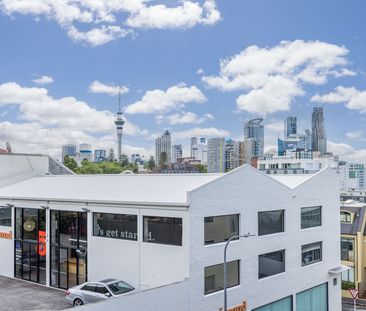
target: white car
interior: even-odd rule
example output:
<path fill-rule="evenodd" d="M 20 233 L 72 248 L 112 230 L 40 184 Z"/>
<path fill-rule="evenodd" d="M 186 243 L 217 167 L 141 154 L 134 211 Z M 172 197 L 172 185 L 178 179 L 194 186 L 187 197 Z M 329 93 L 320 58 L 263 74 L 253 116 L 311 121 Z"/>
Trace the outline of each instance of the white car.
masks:
<path fill-rule="evenodd" d="M 66 293 L 66 302 L 74 306 L 80 306 L 86 304 L 105 300 L 113 297 L 117 297 L 131 291 L 135 290 L 135 288 L 127 283 L 123 281 L 114 279 L 108 279 L 97 282 L 87 282 L 77 286 L 70 288 Z"/>

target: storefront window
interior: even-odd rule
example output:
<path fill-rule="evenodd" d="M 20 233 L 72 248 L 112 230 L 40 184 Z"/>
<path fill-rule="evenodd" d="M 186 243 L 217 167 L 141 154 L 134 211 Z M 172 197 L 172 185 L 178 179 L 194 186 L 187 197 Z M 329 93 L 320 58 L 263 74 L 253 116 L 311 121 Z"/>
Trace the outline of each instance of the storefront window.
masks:
<path fill-rule="evenodd" d="M 4 226 L 9 227 L 11 226 L 12 217 L 11 216 L 12 209 L 10 208 L 6 208 L 0 207 L 0 226 Z"/>
<path fill-rule="evenodd" d="M 94 225 L 93 234 L 94 236 L 110 238 L 119 239 L 130 240 L 137 241 L 137 215 L 109 214 L 111 213 L 94 213 Z"/>
<path fill-rule="evenodd" d="M 162 244 L 181 246 L 182 244 L 182 218 L 161 217 L 155 216 L 143 216 L 144 230 L 144 235 L 143 240 L 144 242 Z"/>
<path fill-rule="evenodd" d="M 204 222 L 204 226 L 205 244 L 211 244 L 218 243 L 226 241 L 231 237 L 239 234 L 239 215 L 237 214 L 235 215 L 230 215 L 209 217 L 205 217 Z"/>
<path fill-rule="evenodd" d="M 252 310 L 255 311 L 292 311 L 292 304 L 293 304 L 292 300 L 292 296 L 291 296 L 284 298 L 271 303 L 261 307 Z"/>
<path fill-rule="evenodd" d="M 309 311 L 313 310 L 320 311 L 328 311 L 328 294 L 327 283 L 320 285 L 302 292 L 296 295 L 296 311 Z"/>

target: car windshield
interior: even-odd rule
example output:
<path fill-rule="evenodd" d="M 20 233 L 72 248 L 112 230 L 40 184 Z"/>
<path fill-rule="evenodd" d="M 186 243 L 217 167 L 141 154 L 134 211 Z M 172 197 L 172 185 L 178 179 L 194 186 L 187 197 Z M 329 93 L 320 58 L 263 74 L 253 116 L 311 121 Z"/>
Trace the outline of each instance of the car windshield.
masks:
<path fill-rule="evenodd" d="M 119 281 L 108 285 L 108 287 L 113 293 L 113 294 L 117 295 L 125 293 L 133 290 L 135 288 L 130 285 L 122 281 Z"/>

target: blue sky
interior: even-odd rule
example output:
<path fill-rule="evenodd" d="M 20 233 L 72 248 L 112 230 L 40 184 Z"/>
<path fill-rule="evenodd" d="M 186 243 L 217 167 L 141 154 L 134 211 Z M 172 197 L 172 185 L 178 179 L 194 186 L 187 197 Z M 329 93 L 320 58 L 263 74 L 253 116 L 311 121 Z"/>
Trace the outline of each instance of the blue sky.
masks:
<path fill-rule="evenodd" d="M 251 117 L 265 116 L 266 149 L 273 147 L 278 133 L 282 134 L 283 119 L 289 115 L 297 115 L 300 129 L 309 128 L 312 106 L 321 105 L 325 108 L 328 148 L 346 159 L 365 161 L 366 153 L 365 116 L 366 108 L 366 20 L 364 16 L 366 5 L 365 1 L 295 1 L 291 0 L 267 1 L 230 0 L 168 1 L 120 0 L 117 7 L 109 0 L 90 0 L 81 5 L 73 1 L 63 0 L 59 6 L 49 0 L 0 0 L 0 146 L 9 140 L 16 151 L 45 152 L 59 156 L 62 144 L 89 142 L 96 148 L 115 147 L 115 131 L 112 123 L 117 106 L 116 85 L 124 86 L 122 98 L 127 123 L 124 138 L 124 152 L 154 153 L 154 137 L 167 128 L 173 133 L 173 141 L 184 145 L 184 153 L 188 154 L 188 143 L 190 135 L 205 136 L 222 136 L 243 139 L 243 123 Z"/>

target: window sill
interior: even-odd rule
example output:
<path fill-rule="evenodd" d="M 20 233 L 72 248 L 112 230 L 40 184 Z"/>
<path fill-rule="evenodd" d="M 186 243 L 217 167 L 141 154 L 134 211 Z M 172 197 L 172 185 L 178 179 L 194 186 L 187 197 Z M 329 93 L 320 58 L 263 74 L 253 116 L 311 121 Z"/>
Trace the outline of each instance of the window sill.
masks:
<path fill-rule="evenodd" d="M 320 261 L 312 263 L 305 265 L 301 265 L 301 268 L 305 268 L 309 267 L 316 266 L 323 263 L 323 259 L 322 261 Z"/>
<path fill-rule="evenodd" d="M 273 233 L 262 235 L 258 235 L 259 238 L 266 237 L 271 237 L 276 236 L 283 235 L 287 232 L 284 231 L 283 232 Z"/>
<path fill-rule="evenodd" d="M 322 228 L 324 226 L 320 225 L 318 226 L 317 226 L 306 228 L 301 228 L 302 232 L 304 230 L 309 230 Z"/>
<path fill-rule="evenodd" d="M 204 244 L 204 247 L 208 247 L 207 248 L 215 246 L 219 246 L 226 245 L 227 241 L 222 241 L 224 242 L 220 242 L 208 244 Z M 236 240 L 232 240 L 230 243 L 230 245 L 240 242 L 240 239 L 234 239 Z"/>
<path fill-rule="evenodd" d="M 266 277 L 265 277 L 258 279 L 259 282 L 271 279 L 282 275 L 286 274 L 286 271 L 273 275 Z"/>

